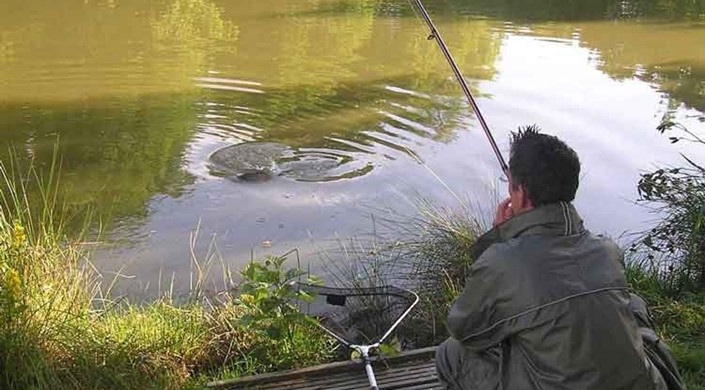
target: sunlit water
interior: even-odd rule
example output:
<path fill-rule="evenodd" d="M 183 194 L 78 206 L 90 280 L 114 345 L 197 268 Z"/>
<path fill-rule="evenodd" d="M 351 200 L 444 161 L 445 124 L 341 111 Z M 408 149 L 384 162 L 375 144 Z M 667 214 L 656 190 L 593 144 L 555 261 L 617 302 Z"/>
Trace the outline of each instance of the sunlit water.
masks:
<path fill-rule="evenodd" d="M 318 264 L 317 248 L 329 247 L 330 241 L 372 231 L 371 213 L 387 208 L 412 215 L 414 198 L 422 196 L 446 207 L 461 208 L 454 192 L 481 214 L 487 212 L 504 189 L 496 160 L 434 42 L 426 39 L 428 31 L 406 1 L 283 0 L 239 1 L 186 0 L 53 2 L 4 0 L 0 6 L 0 122 L 2 159 L 7 162 L 10 146 L 19 161 L 49 165 L 57 142 L 62 160 L 62 195 L 72 208 L 93 207 L 105 231 L 102 245 L 97 246 L 95 265 L 109 276 L 117 270 L 133 277 L 122 282 L 125 290 L 155 292 L 175 278 L 179 290 L 187 286 L 193 267 L 189 260 L 192 232 L 200 228 L 195 250 L 203 259 L 213 236 L 225 265 L 237 270 L 247 259 L 302 248 L 303 261 Z M 509 1 L 428 1 L 428 5 L 505 153 L 510 131 L 533 122 L 570 143 L 579 153 L 584 167 L 577 205 L 592 230 L 618 236 L 647 228 L 654 218 L 636 204 L 638 174 L 661 164 L 680 164 L 682 152 L 701 160 L 703 151 L 683 143 L 673 145 L 654 129 L 668 115 L 697 132 L 705 130 L 705 20 L 701 6 L 651 2 L 599 1 L 567 4 L 533 1 L 514 9 Z M 286 147 L 287 162 L 306 174 L 277 176 L 253 183 L 233 180 L 213 171 L 208 157 L 221 147 L 253 141 L 278 143 Z"/>

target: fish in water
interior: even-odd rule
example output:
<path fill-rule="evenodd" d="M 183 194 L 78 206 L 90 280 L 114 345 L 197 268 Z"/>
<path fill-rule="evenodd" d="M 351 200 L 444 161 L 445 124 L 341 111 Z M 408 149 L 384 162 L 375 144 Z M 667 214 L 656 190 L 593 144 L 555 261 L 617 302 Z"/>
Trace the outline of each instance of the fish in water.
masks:
<path fill-rule="evenodd" d="M 227 146 L 220 149 L 211 154 L 209 167 L 212 174 L 218 176 L 244 182 L 266 182 L 277 176 L 283 176 L 300 182 L 320 182 L 329 181 L 348 176 L 353 177 L 358 176 L 357 172 L 366 173 L 365 169 L 355 171 L 351 174 L 342 174 L 331 175 L 342 165 L 349 162 L 350 158 L 326 151 L 318 150 L 296 150 L 281 144 L 273 142 L 256 141 Z"/>
<path fill-rule="evenodd" d="M 289 149 L 285 146 L 277 143 L 269 142 L 248 142 L 245 143 L 227 146 L 216 151 L 209 158 L 211 171 L 213 174 L 247 182 L 262 182 L 270 180 L 279 173 L 277 165 L 277 160 L 283 156 Z"/>

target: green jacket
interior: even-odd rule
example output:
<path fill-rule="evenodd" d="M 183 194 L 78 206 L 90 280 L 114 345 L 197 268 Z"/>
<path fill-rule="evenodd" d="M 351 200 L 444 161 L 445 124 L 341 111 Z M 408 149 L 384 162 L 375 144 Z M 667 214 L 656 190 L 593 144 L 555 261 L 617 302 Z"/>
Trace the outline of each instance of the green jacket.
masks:
<path fill-rule="evenodd" d="M 480 351 L 495 348 L 500 352 L 500 389 L 619 389 L 664 390 L 663 380 L 646 357 L 636 321 L 629 307 L 630 298 L 624 275 L 621 249 L 611 240 L 593 235 L 584 229 L 581 219 L 571 204 L 559 203 L 541 207 L 517 216 L 481 237 L 476 245 L 478 257 L 470 270 L 464 291 L 454 303 L 448 316 L 447 325 L 450 334 L 471 350 Z"/>

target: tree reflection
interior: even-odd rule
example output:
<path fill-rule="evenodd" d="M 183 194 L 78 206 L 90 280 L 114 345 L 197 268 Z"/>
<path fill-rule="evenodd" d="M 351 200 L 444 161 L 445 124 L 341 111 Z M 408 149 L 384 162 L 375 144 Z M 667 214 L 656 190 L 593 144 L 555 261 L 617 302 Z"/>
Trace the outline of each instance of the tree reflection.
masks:
<path fill-rule="evenodd" d="M 323 2 L 317 12 L 300 9 L 278 16 L 276 29 L 271 29 L 271 23 L 241 21 L 241 44 L 239 54 L 222 60 L 237 70 L 239 76 L 263 81 L 267 87 L 265 94 L 245 94 L 228 91 L 213 91 L 208 99 L 224 106 L 217 114 L 223 118 L 223 126 L 234 119 L 262 131 L 250 135 L 262 140 L 280 142 L 297 148 L 321 148 L 363 153 L 378 145 L 403 153 L 415 148 L 408 138 L 412 136 L 447 142 L 451 140 L 463 114 L 471 114 L 464 102 L 459 86 L 451 77 L 450 69 L 434 42 L 426 40 L 426 28 L 415 19 L 374 17 L 369 5 L 379 3 L 370 1 L 337 12 L 346 12 L 344 17 L 337 13 L 331 14 L 330 2 Z M 443 31 L 459 65 L 471 84 L 493 78 L 496 72 L 494 64 L 498 56 L 503 33 L 486 20 L 458 19 L 442 23 Z M 257 107 L 257 115 L 238 115 L 237 107 Z M 271 10 L 263 10 L 263 15 L 271 15 Z"/>
<path fill-rule="evenodd" d="M 194 89 L 192 78 L 205 69 L 213 54 L 222 51 L 233 51 L 238 29 L 230 22 L 222 18 L 222 12 L 208 0 L 186 0 L 86 2 L 70 2 L 60 5 L 47 1 L 24 2 L 9 0 L 8 12 L 0 13 L 0 62 L 0 101 L 65 101 L 97 97 L 135 95 L 147 93 L 181 92 Z"/>
<path fill-rule="evenodd" d="M 0 150 L 1 161 L 8 162 L 10 152 L 21 166 L 27 166 L 31 160 L 40 169 L 52 166 L 54 145 L 58 142 L 61 168 L 61 199 L 72 210 L 94 209 L 102 223 L 108 228 L 114 217 L 141 217 L 147 213 L 147 201 L 158 192 L 176 196 L 183 192 L 183 187 L 192 180 L 181 168 L 184 148 L 192 133 L 189 124 L 193 122 L 192 96 L 173 96 L 168 98 L 160 97 L 121 98 L 117 108 L 102 101 L 93 101 L 80 104 L 56 104 L 22 109 L 15 106 L 6 106 L 2 109 L 4 142 L 9 149 Z M 72 126 L 69 132 L 64 127 L 68 125 Z"/>
<path fill-rule="evenodd" d="M 503 19 L 518 20 L 547 21 L 574 21 L 650 17 L 678 19 L 685 18 L 697 20 L 705 13 L 705 0 L 438 0 L 429 2 L 429 7 L 440 12 L 448 12 L 489 15 Z"/>
<path fill-rule="evenodd" d="M 15 163 L 25 167 L 32 161 L 39 167 L 50 167 L 56 142 L 61 159 L 61 198 L 73 209 L 89 207 L 95 210 L 104 227 L 109 227 L 115 218 L 133 217 L 138 219 L 147 213 L 148 201 L 157 194 L 180 195 L 193 180 L 182 168 L 185 149 L 196 128 L 198 91 L 192 79 L 209 68 L 213 52 L 233 52 L 238 29 L 231 22 L 223 19 L 221 10 L 208 0 L 162 0 L 155 2 L 112 1 L 56 3 L 52 2 L 20 2 L 12 0 L 12 12 L 0 16 L 0 24 L 10 29 L 0 34 L 0 130 L 3 134 L 0 157 L 6 164 L 14 152 Z"/>
<path fill-rule="evenodd" d="M 688 24 L 621 24 L 617 25 L 597 24 L 587 24 L 580 27 L 582 44 L 599 51 L 601 60 L 597 67 L 616 79 L 636 78 L 655 85 L 675 102 L 681 102 L 689 107 L 705 112 L 705 52 L 697 49 L 705 40 L 705 29 Z"/>

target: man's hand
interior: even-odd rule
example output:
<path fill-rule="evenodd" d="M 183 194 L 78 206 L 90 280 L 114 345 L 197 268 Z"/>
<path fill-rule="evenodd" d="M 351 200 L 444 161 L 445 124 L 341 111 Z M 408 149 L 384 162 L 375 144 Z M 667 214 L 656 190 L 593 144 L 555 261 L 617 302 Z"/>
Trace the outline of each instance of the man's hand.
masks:
<path fill-rule="evenodd" d="M 493 225 L 495 227 L 511 219 L 514 215 L 513 211 L 511 207 L 511 198 L 507 198 L 498 205 L 495 218 Z"/>

